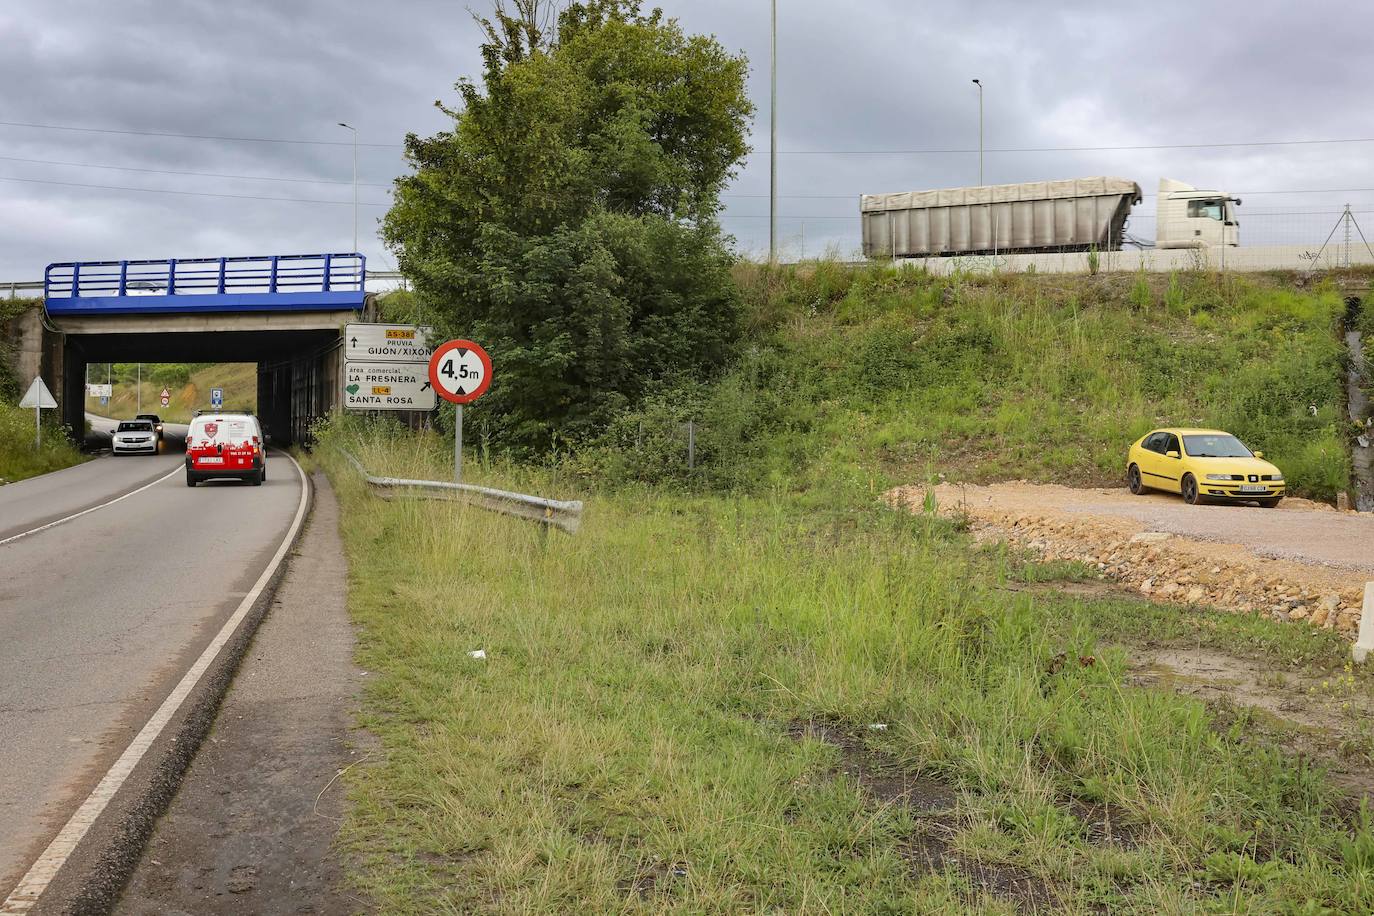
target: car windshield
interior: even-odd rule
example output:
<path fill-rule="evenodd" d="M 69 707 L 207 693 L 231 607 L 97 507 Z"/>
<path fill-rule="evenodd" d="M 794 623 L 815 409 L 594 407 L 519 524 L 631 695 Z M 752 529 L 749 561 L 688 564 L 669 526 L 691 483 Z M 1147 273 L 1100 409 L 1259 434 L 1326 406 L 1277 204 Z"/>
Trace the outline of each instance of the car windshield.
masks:
<path fill-rule="evenodd" d="M 1251 451 L 1232 435 L 1188 435 L 1183 437 L 1187 453 L 1191 457 L 1213 457 L 1220 458 L 1243 457 L 1252 457 Z"/>
<path fill-rule="evenodd" d="M 120 423 L 117 429 L 118 432 L 145 432 L 151 430 L 152 424 L 146 421 L 125 421 Z"/>

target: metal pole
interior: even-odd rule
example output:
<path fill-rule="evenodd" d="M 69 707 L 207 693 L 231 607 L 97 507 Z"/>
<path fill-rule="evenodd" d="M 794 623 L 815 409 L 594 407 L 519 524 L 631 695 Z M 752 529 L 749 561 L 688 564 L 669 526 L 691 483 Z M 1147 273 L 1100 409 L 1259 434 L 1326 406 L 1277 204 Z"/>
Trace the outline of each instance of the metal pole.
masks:
<path fill-rule="evenodd" d="M 358 179 L 357 156 L 357 132 L 355 128 L 344 122 L 337 122 L 339 126 L 349 129 L 352 133 L 353 177 L 353 252 L 358 253 Z"/>
<path fill-rule="evenodd" d="M 41 450 L 41 407 L 35 407 L 36 450 Z"/>
<path fill-rule="evenodd" d="M 777 236 L 777 0 L 772 0 L 771 9 L 770 91 L 771 95 L 770 108 L 770 211 L 769 264 L 777 264 L 776 240 Z"/>
<path fill-rule="evenodd" d="M 695 440 L 694 421 L 689 421 L 687 425 L 688 427 L 688 457 L 689 471 L 694 470 L 695 448 Z"/>
<path fill-rule="evenodd" d="M 137 363 L 136 390 L 136 414 L 141 412 L 141 363 Z"/>
<path fill-rule="evenodd" d="M 983 85 L 980 79 L 973 79 L 972 82 L 978 86 L 979 102 L 979 177 L 978 182 L 979 186 L 983 186 L 984 182 L 984 148 Z"/>
<path fill-rule="evenodd" d="M 459 404 L 456 406 L 455 425 L 455 483 L 461 483 L 463 458 L 463 405 Z"/>

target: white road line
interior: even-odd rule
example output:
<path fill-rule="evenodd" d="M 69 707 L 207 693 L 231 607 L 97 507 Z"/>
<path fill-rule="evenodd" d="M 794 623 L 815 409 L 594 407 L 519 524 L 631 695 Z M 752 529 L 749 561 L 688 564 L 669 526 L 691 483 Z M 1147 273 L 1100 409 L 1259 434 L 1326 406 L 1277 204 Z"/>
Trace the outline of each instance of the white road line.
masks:
<path fill-rule="evenodd" d="M 192 691 L 259 597 L 285 557 L 302 525 L 308 504 L 309 488 L 303 471 L 293 458 L 288 457 L 297 471 L 301 487 L 301 497 L 293 522 L 270 563 L 215 637 L 79 808 L 24 876 L 0 907 L 0 916 L 16 916 L 27 913 L 37 902 L 41 895 Z"/>
<path fill-rule="evenodd" d="M 0 540 L 0 546 L 7 544 L 60 525 L 101 509 L 105 508 L 137 494 L 158 484 L 181 472 L 182 468 L 178 467 L 167 474 L 147 484 L 116 498 L 38 527 Z"/>

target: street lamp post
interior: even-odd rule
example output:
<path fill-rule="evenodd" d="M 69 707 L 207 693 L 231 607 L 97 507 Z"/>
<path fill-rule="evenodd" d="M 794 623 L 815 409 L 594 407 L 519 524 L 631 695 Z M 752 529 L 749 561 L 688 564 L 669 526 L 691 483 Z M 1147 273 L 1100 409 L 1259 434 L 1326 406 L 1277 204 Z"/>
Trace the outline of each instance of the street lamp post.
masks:
<path fill-rule="evenodd" d="M 777 264 L 777 250 L 776 246 L 777 234 L 777 0 L 772 0 L 771 9 L 770 80 L 770 208 L 769 263 Z"/>
<path fill-rule="evenodd" d="M 353 171 L 353 252 L 358 253 L 358 181 L 357 158 L 357 132 L 355 128 L 344 122 L 337 122 L 338 126 L 349 129 L 352 133 Z"/>
<path fill-rule="evenodd" d="M 979 106 L 979 186 L 984 185 L 984 130 L 983 107 L 983 85 L 980 79 L 973 79 L 972 82 L 978 86 Z"/>

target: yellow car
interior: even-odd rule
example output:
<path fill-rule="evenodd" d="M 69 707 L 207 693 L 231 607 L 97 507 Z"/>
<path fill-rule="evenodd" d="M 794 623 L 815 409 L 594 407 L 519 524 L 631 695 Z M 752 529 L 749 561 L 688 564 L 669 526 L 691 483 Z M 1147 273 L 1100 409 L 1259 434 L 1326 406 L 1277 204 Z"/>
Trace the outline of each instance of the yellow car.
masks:
<path fill-rule="evenodd" d="M 1198 504 L 1213 499 L 1231 502 L 1253 501 L 1270 508 L 1277 506 L 1285 493 L 1285 479 L 1277 467 L 1263 459 L 1263 452 L 1253 452 L 1231 434 L 1217 430 L 1181 428 L 1152 430 L 1129 448 L 1127 478 L 1130 491 L 1138 495 L 1149 489 L 1180 493 L 1188 504 Z"/>

